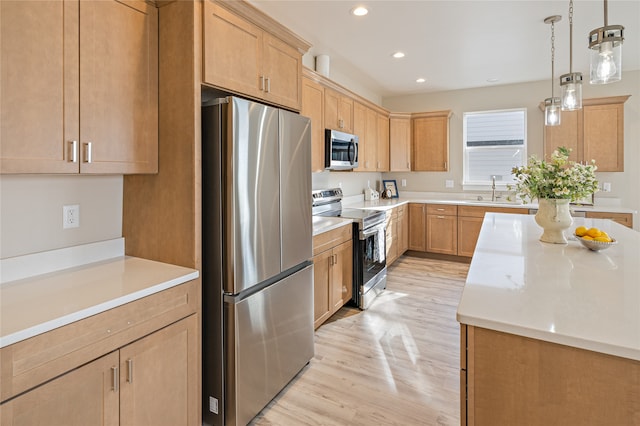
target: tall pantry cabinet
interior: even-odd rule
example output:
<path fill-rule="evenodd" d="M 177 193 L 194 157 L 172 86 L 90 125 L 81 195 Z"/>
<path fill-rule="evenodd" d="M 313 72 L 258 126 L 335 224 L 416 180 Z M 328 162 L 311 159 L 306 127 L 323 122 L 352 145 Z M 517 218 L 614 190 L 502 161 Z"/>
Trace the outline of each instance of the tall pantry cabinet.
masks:
<path fill-rule="evenodd" d="M 158 51 L 158 16 L 156 7 L 143 1 L 49 1 L 39 2 L 2 0 L 0 4 L 1 72 L 0 109 L 1 173 L 153 173 L 157 171 Z"/>

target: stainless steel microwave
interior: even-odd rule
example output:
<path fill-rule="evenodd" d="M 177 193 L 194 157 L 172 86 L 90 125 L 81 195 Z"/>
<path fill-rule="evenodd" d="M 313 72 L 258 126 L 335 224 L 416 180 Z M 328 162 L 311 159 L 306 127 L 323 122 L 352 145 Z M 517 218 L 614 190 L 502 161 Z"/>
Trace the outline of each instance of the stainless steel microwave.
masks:
<path fill-rule="evenodd" d="M 350 170 L 358 167 L 358 136 L 330 129 L 325 129 L 325 168 L 329 170 Z"/>

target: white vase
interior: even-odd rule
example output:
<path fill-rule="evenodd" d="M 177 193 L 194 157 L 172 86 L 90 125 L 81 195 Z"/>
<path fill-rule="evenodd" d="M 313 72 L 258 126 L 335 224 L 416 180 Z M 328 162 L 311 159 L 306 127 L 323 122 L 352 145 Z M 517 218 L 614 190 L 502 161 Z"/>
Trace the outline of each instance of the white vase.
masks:
<path fill-rule="evenodd" d="M 570 214 L 569 203 L 570 199 L 539 199 L 539 206 L 538 211 L 535 216 L 535 221 L 544 231 L 540 238 L 542 242 L 561 244 L 567 244 L 567 240 L 564 234 L 565 230 L 572 226 L 573 220 Z"/>

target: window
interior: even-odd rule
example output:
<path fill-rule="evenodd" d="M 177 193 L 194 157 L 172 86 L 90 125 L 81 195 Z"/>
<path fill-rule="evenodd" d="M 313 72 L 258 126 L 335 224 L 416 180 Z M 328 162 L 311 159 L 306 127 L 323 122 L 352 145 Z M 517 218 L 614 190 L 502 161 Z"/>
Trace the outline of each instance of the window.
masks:
<path fill-rule="evenodd" d="M 463 113 L 464 172 L 463 177 L 463 185 L 470 187 L 491 185 L 493 176 L 495 176 L 496 184 L 503 187 L 514 181 L 511 172 L 511 168 L 526 164 L 526 109 L 505 110 L 474 112 Z"/>

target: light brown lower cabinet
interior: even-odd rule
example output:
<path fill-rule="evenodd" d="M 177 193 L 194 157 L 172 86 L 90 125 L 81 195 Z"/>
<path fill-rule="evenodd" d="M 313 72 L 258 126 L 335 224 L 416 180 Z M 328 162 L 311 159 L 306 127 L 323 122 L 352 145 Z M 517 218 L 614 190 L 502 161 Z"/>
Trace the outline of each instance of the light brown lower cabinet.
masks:
<path fill-rule="evenodd" d="M 461 424 L 472 426 L 515 425 L 605 425 L 628 426 L 640 424 L 640 362 L 634 360 L 482 328 L 461 324 Z"/>
<path fill-rule="evenodd" d="M 426 204 L 413 203 L 409 205 L 409 226 L 408 249 L 418 251 L 426 251 L 426 218 L 425 214 L 426 208 Z"/>
<path fill-rule="evenodd" d="M 77 426 L 92 425 L 140 425 L 147 424 L 160 425 L 195 424 L 197 405 L 197 376 L 196 369 L 197 357 L 196 314 L 184 319 L 120 349 L 95 360 L 2 404 L 1 409 L 2 425 L 22 426 L 41 424 Z"/>
<path fill-rule="evenodd" d="M 409 232 L 408 205 L 405 204 L 398 207 L 398 220 L 397 224 L 398 246 L 398 256 L 403 254 L 408 250 L 409 246 Z"/>
<path fill-rule="evenodd" d="M 426 252 L 454 255 L 458 255 L 457 242 L 457 205 L 431 204 L 427 204 L 426 213 L 427 211 L 426 222 L 427 231 L 426 246 Z"/>
<path fill-rule="evenodd" d="M 458 232 L 457 236 L 458 242 L 458 256 L 472 257 L 475 249 L 484 218 L 485 213 L 489 212 L 496 213 L 521 214 L 528 214 L 528 209 L 522 208 L 475 206 L 468 206 L 460 205 L 458 208 L 458 215 L 457 224 Z"/>
<path fill-rule="evenodd" d="M 313 259 L 314 269 L 314 325 L 316 329 L 352 298 L 353 247 L 351 223 L 340 228 L 318 235 L 314 237 L 314 255 Z"/>
<path fill-rule="evenodd" d="M 633 229 L 633 217 L 631 213 L 623 213 L 601 212 L 586 212 L 586 218 L 609 219 L 628 227 Z"/>
<path fill-rule="evenodd" d="M 0 405 L 0 420 L 2 425 L 83 425 L 114 426 L 119 425 L 120 420 L 119 411 L 119 393 L 113 390 L 114 380 L 114 374 L 111 369 L 119 366 L 119 353 L 115 351 L 66 374 L 50 382 Z"/>
<path fill-rule="evenodd" d="M 97 425 L 199 425 L 199 324 L 197 312 L 199 296 L 198 281 L 191 281 L 2 348 L 0 354 L 2 385 L 1 389 L 0 424 L 15 426 L 40 424 L 74 426 Z"/>

